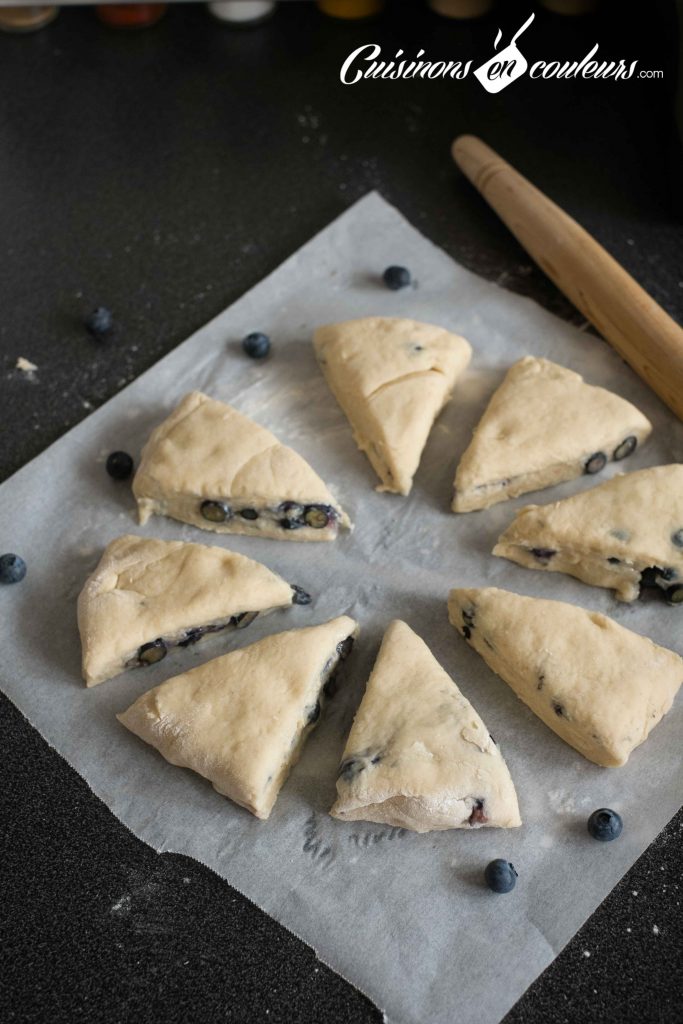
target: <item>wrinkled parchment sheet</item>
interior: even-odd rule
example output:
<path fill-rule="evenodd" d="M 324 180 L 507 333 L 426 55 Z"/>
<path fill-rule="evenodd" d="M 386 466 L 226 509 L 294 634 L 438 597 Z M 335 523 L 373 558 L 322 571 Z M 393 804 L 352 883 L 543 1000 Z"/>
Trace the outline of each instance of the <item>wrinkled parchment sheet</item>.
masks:
<path fill-rule="evenodd" d="M 534 596 L 557 598 L 609 614 L 623 624 L 683 653 L 683 613 L 658 601 L 628 605 L 560 574 L 528 571 L 489 553 L 517 508 L 533 500 L 543 503 L 590 488 L 615 473 L 683 459 L 683 427 L 605 343 L 456 265 L 376 194 L 369 194 L 331 224 L 277 270 L 0 487 L 0 549 L 24 553 L 30 567 L 24 583 L 0 591 L 1 678 L 3 690 L 121 821 L 154 849 L 188 854 L 207 865 L 310 945 L 325 962 L 368 995 L 396 1024 L 487 1024 L 498 1021 L 560 950 L 677 810 L 681 792 L 682 700 L 620 770 L 593 766 L 551 733 L 484 664 L 447 622 L 446 599 L 450 587 L 493 585 Z M 362 631 L 340 687 L 265 824 L 217 794 L 199 775 L 173 767 L 119 724 L 114 716 L 148 688 L 205 660 L 283 629 L 318 623 L 344 612 L 359 619 Z M 366 823 L 341 823 L 328 817 L 343 744 L 387 623 L 400 616 L 414 628 L 478 710 L 503 751 L 516 785 L 524 824 L 517 830 L 482 829 L 421 835 Z M 159 518 L 137 526 L 129 484 L 109 480 L 104 468 L 106 453 L 122 447 L 137 458 L 150 431 L 190 388 L 199 388 L 258 420 L 311 461 L 356 522 L 355 532 L 327 545 L 216 535 Z M 108 541 L 125 532 L 224 545 L 259 560 L 314 595 L 313 605 L 280 611 L 240 632 L 218 636 L 87 691 L 81 681 L 75 604 L 78 592 Z M 636 403 L 655 424 L 651 440 L 619 467 L 477 513 L 455 516 L 448 510 L 455 466 L 491 394 L 512 362 L 528 353 L 547 356 Z M 412 317 L 446 326 L 470 339 L 473 361 L 431 434 L 409 499 L 375 492 L 376 479 L 316 366 L 311 343 L 312 329 L 322 323 L 373 314 Z M 599 805 L 620 811 L 626 826 L 618 843 L 600 844 L 587 837 L 585 819 Z M 514 894 L 495 897 L 482 884 L 482 868 L 493 857 L 509 858 L 520 873 Z M 258 363 L 242 355 L 239 340 L 255 328 L 272 335 L 272 358 Z M 384 288 L 378 276 L 389 262 L 409 266 L 418 284 L 396 294 Z"/>

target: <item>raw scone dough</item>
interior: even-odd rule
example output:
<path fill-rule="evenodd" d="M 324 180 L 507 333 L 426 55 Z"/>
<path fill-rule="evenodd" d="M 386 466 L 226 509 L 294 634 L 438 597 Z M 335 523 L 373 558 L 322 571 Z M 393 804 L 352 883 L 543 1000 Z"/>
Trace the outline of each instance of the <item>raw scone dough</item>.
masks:
<path fill-rule="evenodd" d="M 389 625 L 346 744 L 337 784 L 338 797 L 330 813 L 341 820 L 366 820 L 406 828 L 417 832 L 486 826 L 513 827 L 521 825 L 515 789 L 503 757 L 478 714 L 431 653 L 427 645 L 403 622 L 397 619 Z"/>
<path fill-rule="evenodd" d="M 142 525 L 154 514 L 165 515 L 207 530 L 295 540 L 334 540 L 339 526 L 349 527 L 349 520 L 323 482 L 301 456 L 279 442 L 275 436 L 228 405 L 195 391 L 185 397 L 171 415 L 154 430 L 142 452 L 140 465 L 132 484 Z"/>
<path fill-rule="evenodd" d="M 214 659 L 149 691 L 117 718 L 130 730 L 158 750 L 172 764 L 191 769 L 209 780 L 216 790 L 262 819 L 268 818 L 283 783 L 299 757 L 306 738 L 320 716 L 324 688 L 342 659 L 347 655 L 358 630 L 357 622 L 343 615 L 322 625 L 271 635 L 250 646 Z"/>
<path fill-rule="evenodd" d="M 317 357 L 330 388 L 351 423 L 354 439 L 360 450 L 365 452 L 382 483 L 377 490 L 408 495 L 422 452 L 435 419 L 450 397 L 456 380 L 471 360 L 471 347 L 465 339 L 440 327 L 408 319 L 369 317 L 320 327 L 314 334 L 314 345 Z"/>
<path fill-rule="evenodd" d="M 78 600 L 78 621 L 83 653 L 83 674 L 88 686 L 98 684 L 130 668 L 160 660 L 171 646 L 189 646 L 206 634 L 231 626 L 245 627 L 259 614 L 292 604 L 301 595 L 291 585 L 261 564 L 237 553 L 218 547 L 125 535 L 111 542 L 106 548 L 98 565 L 86 582 Z"/>
<path fill-rule="evenodd" d="M 642 743 L 670 708 L 683 679 L 683 658 L 628 630 L 603 615 L 560 602 L 526 597 L 495 588 L 451 590 L 448 603 L 450 622 L 460 631 L 494 672 L 499 675 L 547 726 L 588 759 L 601 766 L 622 766 L 636 746 Z"/>
<path fill-rule="evenodd" d="M 457 469 L 454 485 L 453 512 L 466 512 L 487 508 L 499 502 L 589 473 L 598 472 L 611 459 L 619 461 L 634 451 L 651 433 L 651 424 L 632 404 L 605 389 L 586 384 L 580 375 L 546 359 L 527 356 L 513 365 L 494 394 Z"/>
<path fill-rule="evenodd" d="M 646 469 L 617 477 L 592 489 L 546 506 L 529 505 L 521 510 L 493 549 L 494 554 L 507 558 L 525 567 L 566 573 L 592 585 L 613 588 L 621 601 L 633 601 L 639 596 L 642 573 L 652 570 L 642 582 L 655 583 L 663 589 L 671 604 L 683 601 L 683 464 L 674 464 Z"/>

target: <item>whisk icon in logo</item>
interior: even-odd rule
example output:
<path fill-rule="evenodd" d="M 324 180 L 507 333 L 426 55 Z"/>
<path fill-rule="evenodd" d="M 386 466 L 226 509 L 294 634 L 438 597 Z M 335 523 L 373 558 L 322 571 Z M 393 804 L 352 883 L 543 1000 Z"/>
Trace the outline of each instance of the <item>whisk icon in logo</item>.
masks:
<path fill-rule="evenodd" d="M 535 16 L 533 12 L 525 23 L 520 27 L 513 37 L 509 45 L 488 60 L 473 72 L 475 76 L 489 93 L 498 93 L 525 73 L 529 67 L 526 59 L 517 47 L 516 41 L 534 20 Z M 496 51 L 502 37 L 502 32 L 499 28 L 494 45 Z"/>

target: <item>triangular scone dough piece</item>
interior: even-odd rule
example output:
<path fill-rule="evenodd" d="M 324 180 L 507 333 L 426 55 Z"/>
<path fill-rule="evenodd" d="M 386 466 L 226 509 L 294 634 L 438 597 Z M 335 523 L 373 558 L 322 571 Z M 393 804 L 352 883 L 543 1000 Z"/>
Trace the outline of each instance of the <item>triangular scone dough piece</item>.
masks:
<path fill-rule="evenodd" d="M 640 587 L 656 584 L 664 590 L 668 601 L 673 604 L 683 602 L 683 464 L 672 464 L 621 475 L 592 489 L 546 506 L 529 505 L 521 510 L 493 549 L 494 554 L 507 558 L 525 567 L 569 574 L 589 584 L 614 589 L 619 600 L 632 601 L 639 597 Z"/>
<path fill-rule="evenodd" d="M 513 365 L 494 394 L 457 469 L 454 486 L 453 512 L 466 512 L 487 508 L 499 502 L 589 473 L 599 472 L 609 460 L 619 461 L 634 451 L 651 433 L 651 423 L 632 404 L 607 390 L 586 384 L 580 375 L 546 359 L 527 356 Z"/>
<path fill-rule="evenodd" d="M 500 676 L 546 725 L 587 758 L 600 766 L 622 766 L 636 746 L 642 743 L 670 708 L 683 679 L 683 658 L 644 637 L 633 633 L 606 616 L 557 601 L 529 598 L 495 588 L 451 590 L 448 603 L 450 620 L 495 673 Z"/>
<path fill-rule="evenodd" d="M 295 603 L 306 603 L 311 599 L 300 588 L 292 586 L 263 565 L 242 555 L 219 547 L 125 535 L 111 542 L 106 548 L 98 565 L 86 582 L 78 600 L 78 620 L 83 652 L 83 674 L 88 686 L 98 684 L 130 668 L 159 661 L 174 646 L 189 647 L 207 634 L 231 627 L 245 628 L 259 615 Z"/>
<path fill-rule="evenodd" d="M 320 327 L 315 331 L 314 344 L 317 357 L 329 386 L 349 420 L 359 449 L 365 452 L 382 483 L 377 490 L 407 495 L 435 418 L 449 399 L 456 380 L 469 363 L 472 349 L 466 340 L 440 327 L 408 319 L 369 317 Z"/>
<path fill-rule="evenodd" d="M 165 515 L 207 530 L 295 540 L 334 540 L 339 526 L 350 526 L 348 518 L 320 478 L 300 455 L 279 442 L 274 435 L 226 404 L 195 391 L 185 397 L 171 415 L 154 430 L 143 449 L 139 468 L 133 482 L 133 491 L 137 500 L 140 522 L 144 525 L 152 514 Z"/>
<path fill-rule="evenodd" d="M 262 819 L 267 819 L 289 771 L 298 760 L 306 738 L 320 716 L 325 687 L 348 652 L 359 629 L 356 622 L 345 615 L 321 625 L 272 635 L 250 646 L 225 655 L 171 679 L 140 697 L 126 712 L 117 716 L 127 728 L 158 750 L 172 764 L 191 769 L 209 780 L 216 790 Z"/>
<path fill-rule="evenodd" d="M 513 827 L 521 825 L 515 789 L 503 757 L 478 714 L 433 656 L 428 647 L 403 621 L 396 620 L 389 624 L 346 744 L 337 784 L 338 797 L 330 813 L 341 820 L 366 820 L 406 828 L 417 832 L 486 826 Z"/>

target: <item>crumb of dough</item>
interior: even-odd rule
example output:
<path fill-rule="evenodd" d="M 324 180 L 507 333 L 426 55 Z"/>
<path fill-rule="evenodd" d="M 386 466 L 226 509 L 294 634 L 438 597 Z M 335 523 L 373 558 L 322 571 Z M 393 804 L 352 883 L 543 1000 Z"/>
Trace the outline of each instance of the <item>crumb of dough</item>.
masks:
<path fill-rule="evenodd" d="M 16 369 L 27 374 L 33 374 L 39 367 L 21 355 L 17 360 L 16 365 Z"/>

